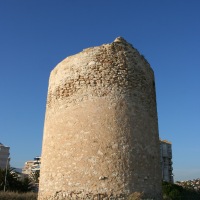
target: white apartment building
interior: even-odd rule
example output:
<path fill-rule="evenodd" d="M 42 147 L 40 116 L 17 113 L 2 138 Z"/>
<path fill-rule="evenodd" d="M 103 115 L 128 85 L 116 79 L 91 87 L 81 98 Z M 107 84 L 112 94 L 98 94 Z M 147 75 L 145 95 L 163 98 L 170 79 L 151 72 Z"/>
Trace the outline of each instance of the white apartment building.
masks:
<path fill-rule="evenodd" d="M 172 183 L 174 182 L 173 177 L 173 172 L 172 174 L 173 169 L 172 164 L 173 164 L 172 159 L 172 145 L 169 141 L 165 140 L 160 140 L 160 144 L 161 160 L 162 176 L 163 181 L 169 182 Z"/>
<path fill-rule="evenodd" d="M 25 162 L 24 168 L 22 169 L 22 173 L 27 175 L 31 175 L 29 174 L 33 173 L 37 171 L 40 171 L 41 157 L 37 156 L 39 157 L 35 157 L 34 160 L 29 161 Z"/>
<path fill-rule="evenodd" d="M 30 161 L 26 161 L 24 165 L 24 168 L 22 169 L 22 173 L 25 174 L 29 175 L 31 173 L 33 164 L 35 162 L 32 160 Z"/>
<path fill-rule="evenodd" d="M 10 147 L 4 146 L 1 142 L 0 144 L 0 167 L 1 169 L 5 169 L 8 164 L 9 166 L 9 158 L 10 152 L 9 154 Z"/>

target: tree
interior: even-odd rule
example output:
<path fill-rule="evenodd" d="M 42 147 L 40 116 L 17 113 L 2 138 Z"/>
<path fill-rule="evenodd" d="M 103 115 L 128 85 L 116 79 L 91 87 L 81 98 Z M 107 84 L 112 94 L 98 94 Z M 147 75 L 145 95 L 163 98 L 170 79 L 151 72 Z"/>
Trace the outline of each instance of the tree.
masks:
<path fill-rule="evenodd" d="M 24 178 L 22 181 L 19 177 L 19 174 L 13 170 L 15 169 L 13 168 L 8 168 L 7 171 L 7 176 L 6 174 L 6 170 L 4 169 L 0 169 L 0 191 L 3 190 L 4 190 L 4 185 L 6 190 L 7 191 L 24 192 L 32 191 L 31 180 L 28 178 Z M 5 175 L 6 177 L 6 186 L 5 183 Z"/>
<path fill-rule="evenodd" d="M 14 168 L 8 168 L 6 174 L 6 169 L 0 169 L 0 190 L 4 190 L 4 186 L 5 188 L 5 190 L 13 191 L 17 191 L 21 184 L 19 180 L 18 179 L 18 175 L 14 170 Z M 5 180 L 5 176 L 6 178 L 6 183 Z"/>
<path fill-rule="evenodd" d="M 32 185 L 32 181 L 27 177 L 25 177 L 22 181 L 21 191 L 24 192 L 34 191 L 34 189 Z"/>
<path fill-rule="evenodd" d="M 29 176 L 29 180 L 31 181 L 32 191 L 37 192 L 38 190 L 39 185 L 39 181 L 40 171 L 38 170 L 34 171 L 33 170 Z"/>

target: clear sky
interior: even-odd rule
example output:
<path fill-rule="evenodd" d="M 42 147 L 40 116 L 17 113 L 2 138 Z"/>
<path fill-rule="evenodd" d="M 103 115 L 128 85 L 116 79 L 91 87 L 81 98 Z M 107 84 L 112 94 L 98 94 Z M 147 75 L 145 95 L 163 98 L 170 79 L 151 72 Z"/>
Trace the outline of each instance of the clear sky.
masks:
<path fill-rule="evenodd" d="M 11 157 L 11 163 L 13 167 L 23 167 L 25 161 L 30 160 L 41 154 L 42 140 L 48 82 L 50 71 L 61 61 L 66 57 L 81 51 L 85 48 L 113 42 L 116 37 L 122 36 L 143 54 L 151 65 L 155 73 L 160 138 L 172 141 L 174 175 L 176 180 L 184 180 L 196 178 L 200 178 L 200 49 L 200 0 L 169 0 L 165 1 L 157 0 L 103 0 L 99 1 L 87 0 L 0 0 L 0 142 L 10 147 Z"/>

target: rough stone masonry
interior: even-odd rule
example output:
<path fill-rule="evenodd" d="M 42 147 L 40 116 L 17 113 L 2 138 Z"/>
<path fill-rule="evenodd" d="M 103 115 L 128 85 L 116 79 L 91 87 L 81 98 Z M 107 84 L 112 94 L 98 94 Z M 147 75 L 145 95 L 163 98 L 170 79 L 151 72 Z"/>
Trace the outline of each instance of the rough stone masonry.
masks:
<path fill-rule="evenodd" d="M 39 200 L 82 199 L 104 199 L 106 200 L 111 199 L 124 200 L 134 193 L 143 193 L 145 197 L 153 199 L 161 199 L 161 174 L 159 144 L 157 112 L 154 77 L 154 73 L 146 59 L 130 44 L 126 42 L 123 38 L 119 37 L 112 43 L 86 49 L 75 55 L 67 57 L 54 68 L 51 73 L 49 83 L 43 139 L 41 172 L 39 190 Z"/>

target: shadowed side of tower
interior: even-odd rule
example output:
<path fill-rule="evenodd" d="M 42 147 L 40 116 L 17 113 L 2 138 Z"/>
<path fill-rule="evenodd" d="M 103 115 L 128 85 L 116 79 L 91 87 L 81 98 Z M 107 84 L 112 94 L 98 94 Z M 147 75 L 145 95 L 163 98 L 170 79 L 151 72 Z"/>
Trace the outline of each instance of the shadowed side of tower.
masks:
<path fill-rule="evenodd" d="M 39 200 L 49 199 L 126 199 L 135 192 L 143 193 L 148 197 L 156 199 L 161 199 L 161 175 L 158 130 L 154 76 L 152 69 L 146 60 L 128 43 L 122 38 L 117 38 L 113 43 L 91 48 L 85 49 L 81 53 L 68 57 L 56 66 L 51 73 L 49 83 L 44 130 L 42 153 L 42 159 L 39 192 Z"/>

